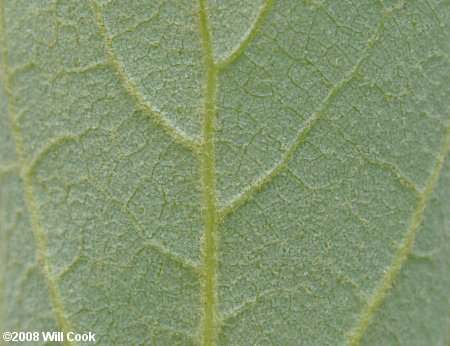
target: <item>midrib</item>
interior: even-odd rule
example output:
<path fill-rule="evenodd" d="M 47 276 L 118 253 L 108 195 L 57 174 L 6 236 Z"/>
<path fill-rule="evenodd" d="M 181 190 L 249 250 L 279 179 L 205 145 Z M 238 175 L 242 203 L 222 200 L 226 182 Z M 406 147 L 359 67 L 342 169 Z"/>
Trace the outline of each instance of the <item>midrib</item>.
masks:
<path fill-rule="evenodd" d="M 214 345 L 216 340 L 217 312 L 216 276 L 218 263 L 217 256 L 217 227 L 218 217 L 216 197 L 216 177 L 214 159 L 214 150 L 215 134 L 214 123 L 216 112 L 217 67 L 214 61 L 212 49 L 211 38 L 206 0 L 199 0 L 200 11 L 199 16 L 200 28 L 205 58 L 206 85 L 205 86 L 206 91 L 204 105 L 203 142 L 200 150 L 201 158 L 200 162 L 201 167 L 203 198 L 204 220 L 203 259 L 203 298 L 202 343 L 206 346 Z"/>

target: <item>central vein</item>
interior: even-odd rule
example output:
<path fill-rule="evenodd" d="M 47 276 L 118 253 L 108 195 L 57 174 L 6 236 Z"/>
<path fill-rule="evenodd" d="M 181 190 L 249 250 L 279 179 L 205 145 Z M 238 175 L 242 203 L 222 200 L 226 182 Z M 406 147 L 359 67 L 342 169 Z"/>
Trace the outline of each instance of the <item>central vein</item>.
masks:
<path fill-rule="evenodd" d="M 200 14 L 200 27 L 205 57 L 206 83 L 206 93 L 204 105 L 203 141 L 201 149 L 201 169 L 204 205 L 204 234 L 203 253 L 204 257 L 203 268 L 204 281 L 203 294 L 203 345 L 215 345 L 217 318 L 217 311 L 216 278 L 218 262 L 217 257 L 217 228 L 218 218 L 216 196 L 216 183 L 214 159 L 214 150 L 215 134 L 214 123 L 216 112 L 216 101 L 217 67 L 214 61 L 212 48 L 208 14 L 206 0 L 199 0 Z"/>

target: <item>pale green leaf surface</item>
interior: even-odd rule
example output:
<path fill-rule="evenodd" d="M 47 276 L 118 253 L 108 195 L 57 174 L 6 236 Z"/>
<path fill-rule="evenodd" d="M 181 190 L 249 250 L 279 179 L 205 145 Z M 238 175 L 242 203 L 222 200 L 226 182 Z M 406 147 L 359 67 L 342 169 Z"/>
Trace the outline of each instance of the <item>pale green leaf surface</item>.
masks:
<path fill-rule="evenodd" d="M 233 0 L 167 1 L 1 1 L 0 170 L 1 331 L 95 331 L 98 344 L 217 345 L 447 345 L 450 302 L 449 243 L 450 219 L 449 113 L 449 7 L 447 1 L 237 1 Z"/>

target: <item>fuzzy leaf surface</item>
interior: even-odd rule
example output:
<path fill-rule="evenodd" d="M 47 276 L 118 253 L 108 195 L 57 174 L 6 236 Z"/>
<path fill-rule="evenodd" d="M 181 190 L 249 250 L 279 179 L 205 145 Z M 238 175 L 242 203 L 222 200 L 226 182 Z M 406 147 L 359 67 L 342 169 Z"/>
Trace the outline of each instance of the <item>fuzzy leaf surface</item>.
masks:
<path fill-rule="evenodd" d="M 450 163 L 448 158 L 450 129 L 450 13 L 447 1 L 433 0 L 401 1 L 178 0 L 144 1 L 138 0 L 22 1 L 4 0 L 0 2 L 0 258 L 1 296 L 0 331 L 56 331 L 95 332 L 97 345 L 449 345 L 448 320 L 450 305 Z"/>

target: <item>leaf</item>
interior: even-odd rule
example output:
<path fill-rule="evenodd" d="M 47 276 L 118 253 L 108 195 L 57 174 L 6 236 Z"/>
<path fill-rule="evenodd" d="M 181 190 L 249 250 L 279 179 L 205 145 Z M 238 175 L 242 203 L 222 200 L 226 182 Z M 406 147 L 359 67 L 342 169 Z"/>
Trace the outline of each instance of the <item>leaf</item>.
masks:
<path fill-rule="evenodd" d="M 254 345 L 448 345 L 449 298 L 450 160 L 450 110 L 448 2 L 442 1 L 239 1 L 235 0 L 161 1 L 42 1 L 1 1 L 1 38 L 0 137 L 1 331 L 57 331 L 94 332 L 100 345 Z"/>

